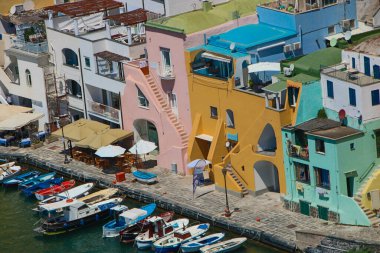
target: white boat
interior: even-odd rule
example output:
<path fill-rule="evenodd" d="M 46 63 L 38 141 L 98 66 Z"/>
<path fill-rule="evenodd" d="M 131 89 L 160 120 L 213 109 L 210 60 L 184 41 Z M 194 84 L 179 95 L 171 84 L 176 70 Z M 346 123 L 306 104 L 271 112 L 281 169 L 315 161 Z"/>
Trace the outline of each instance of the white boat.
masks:
<path fill-rule="evenodd" d="M 191 241 L 181 245 L 181 251 L 184 253 L 195 252 L 199 252 L 200 248 L 205 247 L 205 246 L 214 244 L 221 241 L 224 238 L 225 234 L 223 233 L 214 233 L 198 239 L 194 240 Z"/>
<path fill-rule="evenodd" d="M 185 243 L 189 241 L 199 237 L 205 234 L 209 228 L 211 226 L 207 223 L 203 223 L 205 224 L 201 224 L 186 228 L 180 229 L 176 231 L 171 235 L 167 236 L 156 241 L 153 245 L 156 253 L 161 253 L 178 252 L 182 243 Z"/>
<path fill-rule="evenodd" d="M 15 166 L 15 162 L 11 162 L 9 163 L 8 163 L 0 165 L 0 183 L 1 183 L 5 180 L 17 175 L 18 174 L 21 172 L 21 167 L 19 166 Z"/>
<path fill-rule="evenodd" d="M 176 220 L 166 223 L 164 221 L 160 216 L 155 216 L 148 219 L 147 221 L 150 223 L 147 231 L 138 235 L 135 239 L 136 244 L 138 249 L 150 249 L 153 245 L 154 242 L 162 238 L 172 234 L 177 230 L 185 228 L 189 224 L 189 220 L 185 218 Z"/>
<path fill-rule="evenodd" d="M 242 245 L 247 239 L 246 237 L 242 237 L 240 238 L 236 238 L 224 241 L 211 245 L 206 246 L 201 248 L 200 251 L 200 252 L 205 253 L 220 253 L 229 252 L 233 251 L 242 246 Z"/>
<path fill-rule="evenodd" d="M 87 195 L 90 190 L 94 187 L 94 184 L 92 183 L 86 183 L 70 189 L 61 193 L 55 195 L 51 197 L 39 202 L 39 205 L 42 205 L 57 202 L 65 199 L 74 198 L 72 199 L 77 198 Z"/>
<path fill-rule="evenodd" d="M 116 188 L 107 188 L 93 193 L 83 197 L 79 198 L 79 200 L 84 202 L 88 204 L 90 204 L 94 203 L 108 199 L 114 195 L 118 192 L 118 189 Z"/>

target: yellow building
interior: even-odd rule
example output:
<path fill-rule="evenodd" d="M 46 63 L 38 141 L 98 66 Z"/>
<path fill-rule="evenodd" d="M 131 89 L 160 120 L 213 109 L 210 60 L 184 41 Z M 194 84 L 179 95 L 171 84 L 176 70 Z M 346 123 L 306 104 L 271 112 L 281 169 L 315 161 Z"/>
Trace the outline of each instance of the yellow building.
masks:
<path fill-rule="evenodd" d="M 34 9 L 38 9 L 49 6 L 53 5 L 56 3 L 63 3 L 66 1 L 62 0 L 56 0 L 58 1 L 52 0 L 3 0 L 1 1 L 0 2 L 0 14 L 5 15 L 9 15 L 12 7 L 15 6 L 23 6 L 22 8 L 27 10 Z"/>
<path fill-rule="evenodd" d="M 260 85 L 253 81 L 253 76 L 247 72 L 251 59 L 251 55 L 207 45 L 187 50 L 186 55 L 188 69 L 189 93 L 193 126 L 189 141 L 188 155 L 190 160 L 201 158 L 211 161 L 213 165 L 210 171 L 210 178 L 214 180 L 217 187 L 224 188 L 224 180 L 221 168 L 228 167 L 229 171 L 226 176 L 228 190 L 243 196 L 249 193 L 255 195 L 270 191 L 285 193 L 286 189 L 281 136 L 281 128 L 295 120 L 297 108 L 297 96 L 301 91 L 302 83 L 290 81 L 279 81 L 272 84 L 267 83 Z M 293 94 L 292 104 L 288 103 L 287 94 Z M 287 92 L 290 88 L 296 92 Z"/>

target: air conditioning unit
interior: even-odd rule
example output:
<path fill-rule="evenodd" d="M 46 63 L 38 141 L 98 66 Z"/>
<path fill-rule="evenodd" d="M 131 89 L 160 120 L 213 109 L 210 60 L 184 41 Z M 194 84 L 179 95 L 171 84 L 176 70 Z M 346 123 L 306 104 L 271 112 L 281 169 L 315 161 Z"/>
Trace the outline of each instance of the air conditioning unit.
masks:
<path fill-rule="evenodd" d="M 301 48 L 301 43 L 299 42 L 295 42 L 297 43 L 293 43 L 293 49 L 294 51 L 302 49 Z"/>
<path fill-rule="evenodd" d="M 341 28 L 349 29 L 350 27 L 350 20 L 348 19 L 344 20 L 343 19 L 340 23 L 340 25 L 343 27 Z"/>
<path fill-rule="evenodd" d="M 284 53 L 287 53 L 292 51 L 292 46 L 290 45 L 285 45 L 284 48 Z"/>

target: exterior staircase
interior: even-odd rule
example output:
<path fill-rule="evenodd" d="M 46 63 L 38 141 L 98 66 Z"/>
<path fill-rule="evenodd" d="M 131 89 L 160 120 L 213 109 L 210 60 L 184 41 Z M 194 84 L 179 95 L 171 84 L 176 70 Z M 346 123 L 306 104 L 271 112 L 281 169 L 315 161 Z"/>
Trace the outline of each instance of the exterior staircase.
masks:
<path fill-rule="evenodd" d="M 188 139 L 189 137 L 186 132 L 182 123 L 178 120 L 177 116 L 173 113 L 167 101 L 162 94 L 162 93 L 155 80 L 152 75 L 148 74 L 146 77 L 149 86 L 151 91 L 153 92 L 159 103 L 161 107 L 167 115 L 167 117 L 171 123 L 175 128 L 177 131 L 179 135 L 181 140 L 181 144 L 184 146 L 188 146 Z"/>
<path fill-rule="evenodd" d="M 229 173 L 233 179 L 239 186 L 241 188 L 242 192 L 241 191 L 242 197 L 243 197 L 249 194 L 249 193 L 246 187 L 245 186 L 238 177 L 235 172 L 231 165 L 227 166 L 227 169 Z"/>

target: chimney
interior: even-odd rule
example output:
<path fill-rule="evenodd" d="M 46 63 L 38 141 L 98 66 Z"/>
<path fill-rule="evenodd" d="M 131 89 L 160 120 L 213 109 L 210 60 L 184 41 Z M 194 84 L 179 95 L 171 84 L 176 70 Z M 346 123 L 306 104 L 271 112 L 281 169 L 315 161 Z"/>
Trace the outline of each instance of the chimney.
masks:
<path fill-rule="evenodd" d="M 206 0 L 204 0 L 202 3 L 202 7 L 204 12 L 207 12 L 212 9 L 212 3 L 210 1 Z"/>

